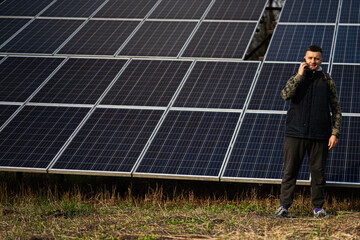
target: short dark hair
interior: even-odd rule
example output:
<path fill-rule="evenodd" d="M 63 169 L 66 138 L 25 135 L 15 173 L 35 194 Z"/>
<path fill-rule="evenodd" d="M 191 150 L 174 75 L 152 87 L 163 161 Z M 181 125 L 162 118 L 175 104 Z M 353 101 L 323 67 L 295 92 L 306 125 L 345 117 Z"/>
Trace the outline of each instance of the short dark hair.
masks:
<path fill-rule="evenodd" d="M 322 48 L 320 46 L 314 45 L 310 45 L 312 46 L 307 47 L 306 52 L 308 51 L 315 52 L 320 52 L 322 55 Z"/>

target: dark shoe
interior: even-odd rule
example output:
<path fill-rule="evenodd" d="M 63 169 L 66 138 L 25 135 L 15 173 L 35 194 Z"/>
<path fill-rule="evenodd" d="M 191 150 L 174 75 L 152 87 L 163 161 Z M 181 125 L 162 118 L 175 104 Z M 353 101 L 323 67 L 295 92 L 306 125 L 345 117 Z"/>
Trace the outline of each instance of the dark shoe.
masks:
<path fill-rule="evenodd" d="M 288 209 L 284 208 L 286 207 L 281 206 L 275 213 L 275 216 L 281 218 L 287 217 L 288 215 Z"/>

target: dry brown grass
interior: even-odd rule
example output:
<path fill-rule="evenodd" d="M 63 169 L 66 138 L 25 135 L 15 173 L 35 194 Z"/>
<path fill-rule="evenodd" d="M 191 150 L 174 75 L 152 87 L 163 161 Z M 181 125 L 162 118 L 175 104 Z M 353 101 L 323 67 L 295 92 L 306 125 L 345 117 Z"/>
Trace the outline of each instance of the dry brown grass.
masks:
<path fill-rule="evenodd" d="M 37 187 L 24 184 L 15 187 L 4 179 L 0 186 L 0 239 L 360 239 L 360 202 L 356 194 L 349 197 L 329 195 L 325 208 L 334 215 L 320 220 L 311 216 L 312 209 L 306 188 L 298 191 L 290 213 L 290 217 L 285 219 L 274 218 L 273 213 L 278 204 L 277 194 L 272 190 L 268 190 L 265 194 L 263 189 L 255 187 L 247 187 L 230 197 L 226 193 L 220 194 L 211 193 L 203 194 L 195 189 L 180 189 L 175 186 L 169 192 L 169 186 L 164 187 L 162 183 L 152 185 L 142 186 L 147 191 L 141 191 L 130 185 L 125 189 L 117 189 L 117 185 L 99 187 L 95 189 L 81 185 L 74 185 L 68 188 L 62 188 L 57 184 L 45 184 Z"/>

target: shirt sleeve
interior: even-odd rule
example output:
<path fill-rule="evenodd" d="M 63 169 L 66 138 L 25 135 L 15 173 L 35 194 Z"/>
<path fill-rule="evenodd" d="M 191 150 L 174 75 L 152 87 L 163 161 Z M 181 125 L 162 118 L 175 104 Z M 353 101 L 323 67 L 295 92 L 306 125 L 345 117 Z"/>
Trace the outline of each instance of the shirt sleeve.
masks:
<path fill-rule="evenodd" d="M 294 95 L 298 86 L 302 81 L 303 80 L 303 76 L 298 74 L 294 74 L 287 82 L 287 83 L 285 87 L 281 92 L 281 95 L 284 100 L 288 100 L 292 98 Z"/>
<path fill-rule="evenodd" d="M 341 118 L 342 116 L 341 109 L 339 104 L 339 100 L 335 84 L 331 77 L 329 77 L 329 82 L 330 100 L 330 104 L 332 115 L 333 124 L 332 135 L 339 137 L 340 133 Z"/>

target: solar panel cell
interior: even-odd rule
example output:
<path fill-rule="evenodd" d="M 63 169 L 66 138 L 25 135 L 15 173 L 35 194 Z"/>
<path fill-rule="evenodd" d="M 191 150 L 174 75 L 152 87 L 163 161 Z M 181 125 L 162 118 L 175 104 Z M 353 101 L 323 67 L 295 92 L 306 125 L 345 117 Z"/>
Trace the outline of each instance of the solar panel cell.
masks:
<path fill-rule="evenodd" d="M 45 80 L 58 66 L 64 59 L 58 58 L 43 58 L 21 57 L 8 57 L 0 66 L 0 101 L 8 101 L 23 102 L 31 96 L 31 95 Z"/>
<path fill-rule="evenodd" d="M 360 102 L 360 95 L 359 97 L 360 87 L 359 79 L 360 73 L 360 65 L 333 65 L 332 72 L 332 77 L 336 85 L 339 98 L 340 105 L 342 112 L 349 113 L 360 113 L 360 107 L 358 103 Z"/>
<path fill-rule="evenodd" d="M 155 60 L 151 61 L 142 60 L 138 61 L 132 61 L 102 101 L 100 104 L 144 106 L 167 106 L 175 93 L 187 71 L 191 63 L 190 61 L 159 61 Z"/>
<path fill-rule="evenodd" d="M 134 36 L 120 53 L 120 55 L 141 56 L 169 56 L 176 57 L 185 43 L 188 38 L 195 27 L 196 23 L 192 22 L 164 22 L 150 21 L 144 23 Z"/>
<path fill-rule="evenodd" d="M 222 58 L 243 58 L 252 35 L 255 29 L 256 23 L 248 23 L 240 22 L 242 23 L 226 22 L 203 22 L 190 42 L 182 56 L 187 57 L 199 57 Z"/>
<path fill-rule="evenodd" d="M 91 104 L 95 104 L 98 99 L 118 73 L 126 61 L 122 60 L 94 59 L 81 59 L 71 58 L 64 65 L 34 97 L 31 101 L 34 102 L 59 103 Z"/>
<path fill-rule="evenodd" d="M 360 152 L 360 141 L 358 137 L 358 133 L 360 128 L 360 117 L 346 117 L 346 116 L 342 118 L 342 124 L 341 137 L 339 143 L 337 147 L 330 151 L 328 161 L 326 172 L 326 178 L 328 182 L 346 183 L 355 184 L 360 184 L 360 163 L 358 159 Z"/>
<path fill-rule="evenodd" d="M 0 105 L 0 128 L 9 118 L 19 107 L 20 106 L 10 105 Z"/>
<path fill-rule="evenodd" d="M 296 22 L 319 23 L 335 23 L 336 21 L 338 8 L 339 0 L 314 1 L 310 0 L 297 1 L 295 0 L 287 0 L 281 12 L 281 17 L 279 21 L 282 22 Z"/>
<path fill-rule="evenodd" d="M 243 0 L 225 0 L 221 1 L 216 1 L 210 10 L 205 19 L 229 20 L 258 20 L 267 2 L 266 0 L 255 0 L 251 1 Z"/>
<path fill-rule="evenodd" d="M 116 52 L 129 36 L 133 31 L 139 23 L 138 21 L 89 21 L 58 53 L 62 54 L 75 54 L 98 55 L 114 55 Z"/>
<path fill-rule="evenodd" d="M 166 1 L 162 1 L 159 5 L 150 16 L 150 18 L 167 19 L 200 19 L 210 4 L 211 0 L 200 0 L 196 1 L 188 0 L 170 0 Z"/>
<path fill-rule="evenodd" d="M 25 168 L 36 168 L 45 169 L 62 146 L 84 117 L 89 110 L 85 108 L 72 108 L 50 107 L 39 107 L 25 106 L 16 116 L 0 133 L 0 167 Z"/>
<path fill-rule="evenodd" d="M 305 54 L 305 50 L 308 46 L 313 45 L 318 45 L 322 47 L 323 51 L 322 58 L 323 56 L 323 62 L 328 62 L 329 60 L 334 32 L 334 26 L 330 25 L 277 25 L 274 35 L 272 38 L 265 60 L 268 61 L 285 61 L 302 62 Z"/>
<path fill-rule="evenodd" d="M 101 8 L 97 14 L 95 14 L 95 17 L 108 18 L 144 18 L 154 6 L 157 2 L 157 0 L 139 0 L 135 1 L 131 0 L 123 0 L 119 2 L 118 0 L 111 0 L 107 2 L 105 6 Z"/>
<path fill-rule="evenodd" d="M 60 17 L 89 17 L 94 11 L 100 7 L 100 5 L 105 1 L 103 0 L 94 0 L 90 1 L 86 0 L 79 0 L 75 1 L 71 0 L 61 0 L 63 1 L 58 1 L 56 2 L 43 13 L 42 12 L 41 16 Z"/>
<path fill-rule="evenodd" d="M 360 23 L 360 2 L 356 0 L 342 0 L 341 12 L 340 19 L 340 23 Z"/>
<path fill-rule="evenodd" d="M 83 21 L 69 20 L 54 20 L 36 19 L 13 39 L 10 42 L 0 49 L 1 52 L 16 53 L 53 53 L 80 25 Z"/>
<path fill-rule="evenodd" d="M 335 49 L 334 60 L 335 63 L 360 63 L 360 45 L 358 39 L 359 41 L 360 35 L 360 26 L 341 26 L 340 24 L 338 31 Z"/>
<path fill-rule="evenodd" d="M 30 1 L 26 0 L 6 0 L 8 1 L 3 1 L 3 3 L 1 3 L 0 12 L 0 16 L 34 16 L 41 12 L 44 8 L 48 6 L 54 0 L 34 0 Z"/>
<path fill-rule="evenodd" d="M 84 171 L 98 171 L 121 172 L 125 172 L 129 174 L 131 170 L 163 113 L 163 111 L 145 110 L 109 109 L 97 108 L 91 116 L 52 168 L 52 170 L 57 169 L 62 169 Z"/>
<path fill-rule="evenodd" d="M 30 20 L 26 19 L 9 19 L 3 18 L 5 19 L 0 19 L 0 45 L 1 45 L 14 34 Z"/>
<path fill-rule="evenodd" d="M 174 174 L 178 176 L 184 175 L 190 177 L 197 177 L 206 176 L 217 177 L 219 172 L 234 130 L 240 114 L 234 113 L 204 112 L 192 112 L 170 111 L 151 144 L 135 173 L 160 174 Z"/>
<path fill-rule="evenodd" d="M 210 108 L 218 108 L 241 109 L 244 104 L 258 67 L 258 63 L 246 63 L 224 62 L 197 62 L 194 67 L 179 95 L 174 104 L 175 107 L 187 107 Z"/>

